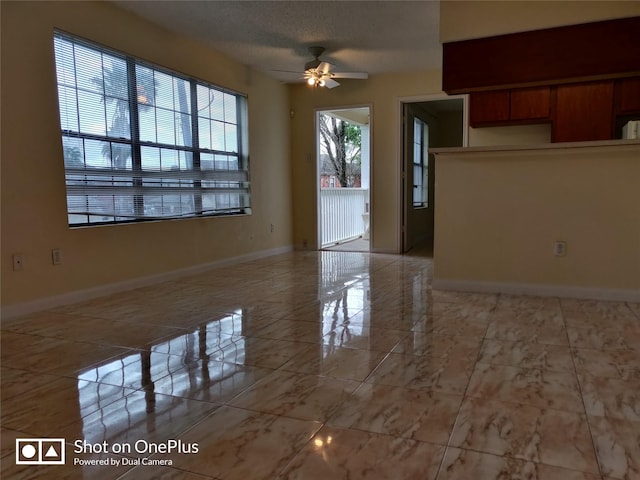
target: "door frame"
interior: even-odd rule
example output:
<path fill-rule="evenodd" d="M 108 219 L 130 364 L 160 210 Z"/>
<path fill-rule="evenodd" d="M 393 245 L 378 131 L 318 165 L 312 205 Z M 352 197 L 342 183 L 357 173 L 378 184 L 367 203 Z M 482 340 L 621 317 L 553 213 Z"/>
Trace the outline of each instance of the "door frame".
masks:
<path fill-rule="evenodd" d="M 318 250 L 322 250 L 322 210 L 320 198 L 321 191 L 320 182 L 320 142 L 319 127 L 318 123 L 320 114 L 324 112 L 337 112 L 341 110 L 368 109 L 369 115 L 369 137 L 368 141 L 369 147 L 369 250 L 371 253 L 373 247 L 374 229 L 373 213 L 374 209 L 373 192 L 374 188 L 373 175 L 374 151 L 373 144 L 373 104 L 357 104 L 337 106 L 318 107 L 314 109 L 314 128 L 315 150 L 315 190 L 316 212 L 316 244 Z"/>
<path fill-rule="evenodd" d="M 397 237 L 398 253 L 403 255 L 405 248 L 405 239 L 406 227 L 405 223 L 410 206 L 407 201 L 408 178 L 405 172 L 408 167 L 407 162 L 408 156 L 405 155 L 405 128 L 407 128 L 405 114 L 405 104 L 418 103 L 433 101 L 463 99 L 463 147 L 467 147 L 469 140 L 469 97 L 467 94 L 457 95 L 448 95 L 444 93 L 438 93 L 404 97 L 398 97 L 397 102 L 397 112 L 399 120 L 397 133 L 398 143 L 398 176 L 399 180 L 398 197 L 399 213 L 398 220 Z M 413 124 L 409 127 L 413 128 Z"/>

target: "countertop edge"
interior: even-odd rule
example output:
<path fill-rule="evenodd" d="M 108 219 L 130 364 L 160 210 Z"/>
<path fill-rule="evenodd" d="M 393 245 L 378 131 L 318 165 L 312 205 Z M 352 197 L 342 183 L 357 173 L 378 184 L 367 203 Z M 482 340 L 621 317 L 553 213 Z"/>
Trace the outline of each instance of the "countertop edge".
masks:
<path fill-rule="evenodd" d="M 632 140 L 612 140 L 600 141 L 578 142 L 564 142 L 544 144 L 516 145 L 505 145 L 487 146 L 465 147 L 429 148 L 429 153 L 436 154 L 458 154 L 492 152 L 520 152 L 550 150 L 560 150 L 573 149 L 613 147 L 631 147 L 636 146 L 640 147 L 640 139 Z"/>

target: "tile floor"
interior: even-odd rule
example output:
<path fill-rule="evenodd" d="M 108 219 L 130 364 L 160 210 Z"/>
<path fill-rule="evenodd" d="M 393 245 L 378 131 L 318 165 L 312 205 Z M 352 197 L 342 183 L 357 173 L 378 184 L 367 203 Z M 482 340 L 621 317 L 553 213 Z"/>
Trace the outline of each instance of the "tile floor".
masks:
<path fill-rule="evenodd" d="M 2 323 L 2 472 L 2 479 L 43 478 L 98 479 L 351 479 L 488 480 L 493 479 L 604 480 L 640 478 L 640 304 L 433 291 L 430 285 L 432 262 L 429 257 L 336 252 L 296 252 L 214 270 L 153 286 L 47 311 Z M 66 439 L 66 466 L 16 466 L 15 438 L 50 437 Z M 148 453 L 171 440 L 181 441 L 179 451 Z M 100 459 L 117 465 L 73 465 Z M 155 460 L 156 465 L 132 465 L 137 458 Z M 76 440 L 89 446 L 79 450 Z"/>

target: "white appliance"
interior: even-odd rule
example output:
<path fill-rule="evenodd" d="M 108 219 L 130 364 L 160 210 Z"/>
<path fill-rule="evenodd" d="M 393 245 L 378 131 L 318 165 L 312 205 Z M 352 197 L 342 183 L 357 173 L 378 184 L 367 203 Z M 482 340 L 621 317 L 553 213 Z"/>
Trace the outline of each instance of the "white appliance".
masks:
<path fill-rule="evenodd" d="M 622 133 L 622 139 L 636 139 L 640 138 L 640 120 L 632 120 L 623 126 Z"/>

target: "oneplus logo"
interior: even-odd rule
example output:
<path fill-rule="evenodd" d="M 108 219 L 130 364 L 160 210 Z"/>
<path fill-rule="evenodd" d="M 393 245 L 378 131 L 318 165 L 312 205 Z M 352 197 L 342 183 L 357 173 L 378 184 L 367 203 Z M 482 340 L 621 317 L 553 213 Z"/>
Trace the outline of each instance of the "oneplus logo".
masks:
<path fill-rule="evenodd" d="M 61 438 L 16 438 L 16 465 L 65 465 L 65 440 Z"/>

